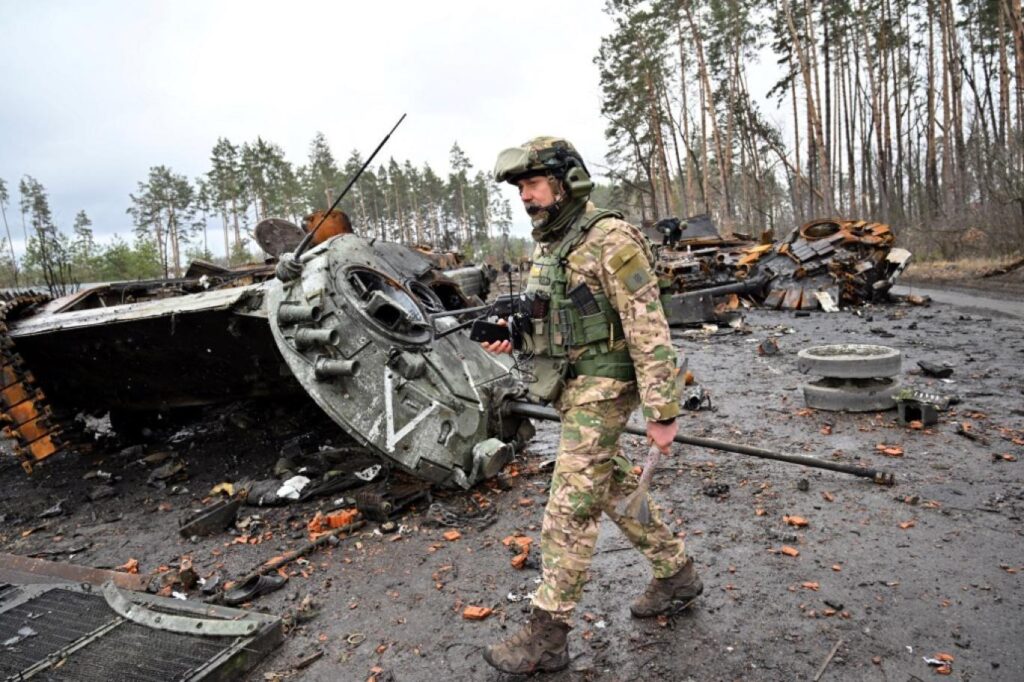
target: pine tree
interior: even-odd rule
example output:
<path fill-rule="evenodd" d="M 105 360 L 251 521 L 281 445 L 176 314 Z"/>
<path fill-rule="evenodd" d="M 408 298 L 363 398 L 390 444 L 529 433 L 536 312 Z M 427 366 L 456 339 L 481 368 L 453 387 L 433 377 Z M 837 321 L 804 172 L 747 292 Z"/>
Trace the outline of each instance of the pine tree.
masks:
<path fill-rule="evenodd" d="M 6 235 L 6 239 L 10 254 L 10 269 L 12 273 L 12 281 L 14 287 L 19 287 L 17 258 L 15 252 L 12 238 L 6 214 L 6 209 L 9 204 L 9 195 L 5 181 L 0 177 L 0 216 L 2 216 Z"/>
<path fill-rule="evenodd" d="M 138 182 L 138 193 L 130 195 L 132 205 L 127 212 L 133 217 L 138 235 L 152 238 L 156 244 L 166 277 L 173 269 L 174 277 L 181 277 L 181 265 L 182 247 L 189 242 L 195 229 L 195 192 L 186 176 L 176 174 L 166 166 L 154 166 L 150 170 L 147 182 Z M 236 244 L 236 248 L 242 244 L 240 239 Z"/>
<path fill-rule="evenodd" d="M 38 271 L 47 286 L 51 296 L 62 296 L 69 292 L 74 285 L 70 252 L 70 244 L 67 236 L 61 233 L 54 222 L 46 191 L 42 184 L 30 176 L 25 176 L 20 183 L 23 215 L 27 215 L 33 231 L 27 242 L 24 262 L 26 269 Z"/>

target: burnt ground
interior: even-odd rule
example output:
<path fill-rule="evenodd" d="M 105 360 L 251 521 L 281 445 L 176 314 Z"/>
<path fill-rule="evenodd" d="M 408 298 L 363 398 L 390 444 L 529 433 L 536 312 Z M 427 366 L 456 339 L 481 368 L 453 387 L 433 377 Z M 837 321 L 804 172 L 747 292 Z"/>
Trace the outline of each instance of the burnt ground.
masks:
<path fill-rule="evenodd" d="M 697 379 L 711 393 L 714 410 L 688 414 L 681 423 L 687 433 L 893 471 L 898 484 L 890 489 L 853 476 L 682 446 L 655 476 L 656 493 L 675 529 L 684 536 L 705 582 L 705 594 L 690 612 L 665 622 L 633 620 L 627 606 L 649 577 L 647 567 L 609 522 L 603 526 L 594 568 L 571 639 L 571 671 L 545 679 L 590 680 L 813 680 L 828 659 L 821 680 L 925 680 L 938 676 L 921 658 L 951 653 L 953 680 L 1024 680 L 1022 653 L 1024 461 L 1024 303 L 994 311 L 976 296 L 928 307 L 897 305 L 806 317 L 756 310 L 746 315 L 750 333 L 675 333 Z M 510 601 L 536 588 L 536 562 L 516 571 L 502 539 L 519 532 L 537 540 L 557 427 L 543 423 L 528 450 L 503 477 L 471 492 L 443 492 L 400 519 L 399 532 L 381 536 L 370 522 L 359 534 L 289 567 L 289 584 L 249 607 L 285 616 L 291 624 L 284 645 L 249 676 L 253 680 L 506 680 L 480 658 L 480 647 L 510 632 L 525 616 L 525 601 Z M 27 478 L 9 456 L 0 467 L 0 551 L 24 554 L 46 552 L 78 564 L 109 568 L 137 558 L 142 574 L 176 566 L 183 554 L 191 557 L 201 575 L 238 576 L 306 539 L 305 521 L 335 503 L 328 499 L 272 508 L 242 508 L 249 527 L 193 541 L 178 536 L 178 519 L 209 501 L 208 492 L 219 481 L 270 477 L 281 447 L 296 433 L 310 433 L 320 442 L 341 440 L 311 403 L 293 399 L 286 404 L 253 403 L 208 410 L 169 444 L 176 427 L 160 427 L 145 445 L 146 454 L 175 449 L 187 468 L 162 491 L 146 484 L 151 471 L 115 442 L 91 455 L 63 456 Z M 914 431 L 895 422 L 895 413 L 847 414 L 805 410 L 795 367 L 799 348 L 829 342 L 881 343 L 903 349 L 903 383 L 962 397 L 933 427 Z M 85 494 L 100 481 L 82 477 L 96 468 L 114 474 L 117 496 L 90 503 Z M 951 364 L 955 371 L 948 383 L 918 373 L 917 360 Z M 484 621 L 468 621 L 461 615 L 468 604 L 495 609 Z M 756 346 L 769 335 L 777 338 L 780 355 L 759 357 Z M 44 520 L 38 514 L 61 499 L 66 513 Z M 637 438 L 625 437 L 625 448 L 636 457 L 643 451 Z M 294 665 L 319 650 L 324 655 L 299 671 Z M 958 434 L 955 423 L 967 423 L 978 441 Z M 804 517 L 806 527 L 787 526 L 786 515 Z M 307 594 L 316 608 L 295 616 Z M 453 541 L 442 536 L 453 527 L 462 535 Z"/>

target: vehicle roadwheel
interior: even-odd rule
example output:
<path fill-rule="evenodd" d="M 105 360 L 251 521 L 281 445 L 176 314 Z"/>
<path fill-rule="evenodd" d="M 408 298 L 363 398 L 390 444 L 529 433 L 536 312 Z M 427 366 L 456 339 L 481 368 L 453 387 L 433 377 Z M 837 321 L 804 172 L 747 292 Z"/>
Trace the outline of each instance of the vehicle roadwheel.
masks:
<path fill-rule="evenodd" d="M 797 363 L 798 369 L 801 373 L 824 377 L 848 379 L 866 379 L 897 376 L 900 372 L 902 355 L 900 350 L 886 346 L 862 344 L 837 344 L 811 347 L 799 351 Z"/>
<path fill-rule="evenodd" d="M 809 408 L 832 411 L 864 412 L 889 410 L 894 408 L 896 404 L 893 396 L 899 389 L 899 380 L 894 378 L 854 379 L 850 380 L 826 378 L 806 384 L 803 388 L 805 403 Z"/>

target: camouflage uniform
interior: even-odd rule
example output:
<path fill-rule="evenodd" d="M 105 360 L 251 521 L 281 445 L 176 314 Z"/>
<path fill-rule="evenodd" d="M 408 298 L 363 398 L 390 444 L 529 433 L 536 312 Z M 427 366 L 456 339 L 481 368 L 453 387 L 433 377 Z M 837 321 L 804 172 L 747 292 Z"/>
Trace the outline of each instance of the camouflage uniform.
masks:
<path fill-rule="evenodd" d="M 533 598 L 534 606 L 548 612 L 556 619 L 569 623 L 584 586 L 595 547 L 601 513 L 606 513 L 652 564 L 656 579 L 675 575 L 686 562 L 684 543 L 665 525 L 657 508 L 651 503 L 652 519 L 646 526 L 618 515 L 614 507 L 636 488 L 637 480 L 617 443 L 630 414 L 641 404 L 646 420 L 667 420 L 681 413 L 677 360 L 659 297 L 659 289 L 651 268 L 652 256 L 643 235 L 633 226 L 617 218 L 604 218 L 592 226 L 567 256 L 568 289 L 584 281 L 593 293 L 604 293 L 620 317 L 625 338 L 616 340 L 613 349 L 627 348 L 636 370 L 636 382 L 591 376 L 571 377 L 556 404 L 563 418 L 561 438 L 541 535 L 543 582 Z M 538 244 L 535 260 L 558 246 L 557 242 Z M 536 269 L 531 274 L 529 289 L 541 288 Z M 587 213 L 596 209 L 588 202 Z"/>

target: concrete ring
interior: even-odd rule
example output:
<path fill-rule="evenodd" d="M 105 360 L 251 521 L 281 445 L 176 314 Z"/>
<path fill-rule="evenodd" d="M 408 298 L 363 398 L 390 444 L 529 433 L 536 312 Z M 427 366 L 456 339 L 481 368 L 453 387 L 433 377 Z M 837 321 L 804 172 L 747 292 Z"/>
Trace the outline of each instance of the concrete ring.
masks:
<path fill-rule="evenodd" d="M 826 377 L 857 379 L 866 379 L 895 376 L 900 374 L 902 354 L 899 349 L 879 345 L 859 344 L 836 344 L 811 347 L 799 351 L 797 362 L 798 371 L 804 374 Z"/>
<path fill-rule="evenodd" d="M 862 379 L 848 381 L 840 379 L 826 378 L 803 386 L 805 404 L 810 408 L 831 411 L 865 412 L 890 410 L 896 406 L 893 396 L 899 389 L 899 380 L 894 378 Z"/>

